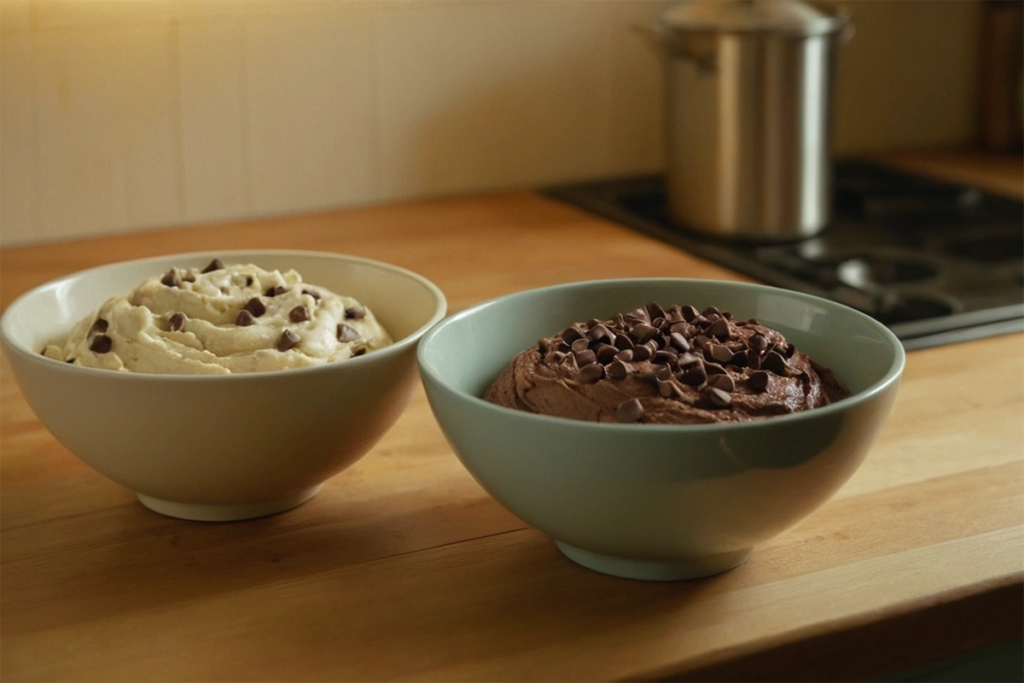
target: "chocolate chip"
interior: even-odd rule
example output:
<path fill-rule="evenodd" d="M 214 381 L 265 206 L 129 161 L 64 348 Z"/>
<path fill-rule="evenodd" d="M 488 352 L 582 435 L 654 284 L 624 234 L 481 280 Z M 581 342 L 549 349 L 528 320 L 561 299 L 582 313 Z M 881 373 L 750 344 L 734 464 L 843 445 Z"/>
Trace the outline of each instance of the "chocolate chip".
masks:
<path fill-rule="evenodd" d="M 300 341 L 299 336 L 290 329 L 285 329 L 282 333 L 277 343 L 277 349 L 282 352 L 284 352 L 296 346 Z"/>
<path fill-rule="evenodd" d="M 286 287 L 278 285 L 273 287 L 268 288 L 264 293 L 264 295 L 271 298 L 278 296 L 287 292 L 288 290 Z"/>
<path fill-rule="evenodd" d="M 667 366 L 660 366 L 654 374 L 655 380 L 666 381 L 672 379 L 673 373 L 671 369 Z"/>
<path fill-rule="evenodd" d="M 783 355 L 785 359 L 790 359 L 796 353 L 796 348 L 794 344 L 788 343 L 785 348 Z"/>
<path fill-rule="evenodd" d="M 753 391 L 760 394 L 766 390 L 769 382 L 769 373 L 762 371 L 757 371 L 750 376 L 747 382 L 748 387 Z"/>
<path fill-rule="evenodd" d="M 727 374 L 727 370 L 720 365 L 713 363 L 705 362 L 703 366 L 705 370 L 708 375 L 717 374 Z"/>
<path fill-rule="evenodd" d="M 711 345 L 711 340 L 706 336 L 702 335 L 698 335 L 693 338 L 692 346 L 702 351 L 707 351 Z"/>
<path fill-rule="evenodd" d="M 701 359 L 697 356 L 690 353 L 681 353 L 676 360 L 677 364 L 681 369 L 691 365 L 696 364 L 701 362 Z"/>
<path fill-rule="evenodd" d="M 748 341 L 749 347 L 758 352 L 758 353 L 763 352 L 768 349 L 768 341 L 766 337 L 759 333 L 756 333 L 750 337 Z"/>
<path fill-rule="evenodd" d="M 634 340 L 638 343 L 644 343 L 654 338 L 658 334 L 658 330 L 654 327 L 646 323 L 639 323 L 633 327 L 631 334 Z"/>
<path fill-rule="evenodd" d="M 670 398 L 678 395 L 678 390 L 674 382 L 667 380 L 658 380 L 657 386 L 658 386 L 659 395 L 665 398 Z"/>
<path fill-rule="evenodd" d="M 262 301 L 257 297 L 253 297 L 243 306 L 243 310 L 249 312 L 254 318 L 258 318 L 265 314 L 266 308 Z"/>
<path fill-rule="evenodd" d="M 350 308 L 346 308 L 345 313 L 345 319 L 363 319 L 365 316 L 365 309 L 356 307 L 352 307 Z"/>
<path fill-rule="evenodd" d="M 752 351 L 747 354 L 747 366 L 755 370 L 759 369 L 761 366 L 761 360 L 759 355 L 755 352 Z"/>
<path fill-rule="evenodd" d="M 579 375 L 579 381 L 583 383 L 590 384 L 595 383 L 604 377 L 606 368 L 598 363 L 592 363 L 581 368 Z"/>
<path fill-rule="evenodd" d="M 563 340 L 570 344 L 579 339 L 585 338 L 585 332 L 575 325 L 565 328 L 561 334 Z"/>
<path fill-rule="evenodd" d="M 89 344 L 89 349 L 95 353 L 100 354 L 108 353 L 112 348 L 112 338 L 104 334 L 100 333 L 92 337 Z"/>
<path fill-rule="evenodd" d="M 748 365 L 748 352 L 744 350 L 739 351 L 735 352 L 733 357 L 730 362 L 734 365 L 738 367 L 744 367 Z"/>
<path fill-rule="evenodd" d="M 705 382 L 707 378 L 706 371 L 702 365 L 696 365 L 678 374 L 677 377 L 683 383 L 692 386 L 699 386 Z"/>
<path fill-rule="evenodd" d="M 632 349 L 625 349 L 616 353 L 615 360 L 623 362 L 631 362 L 634 358 L 634 353 Z"/>
<path fill-rule="evenodd" d="M 309 315 L 305 306 L 300 305 L 293 308 L 289 313 L 289 321 L 297 323 L 307 321 L 309 320 Z"/>
<path fill-rule="evenodd" d="M 704 309 L 701 314 L 706 317 L 710 318 L 711 315 L 718 317 L 722 315 L 721 311 L 717 307 L 710 305 Z"/>
<path fill-rule="evenodd" d="M 607 366 L 606 372 L 608 376 L 613 379 L 619 379 L 617 380 L 625 379 L 631 372 L 630 367 L 620 360 L 616 360 Z"/>
<path fill-rule="evenodd" d="M 97 318 L 91 326 L 87 336 L 92 336 L 99 333 L 105 333 L 108 329 L 109 325 L 108 321 L 102 318 Z"/>
<path fill-rule="evenodd" d="M 720 341 L 724 341 L 728 339 L 730 335 L 729 324 L 726 319 L 720 317 L 711 324 L 707 331 L 707 335 L 714 337 Z"/>
<path fill-rule="evenodd" d="M 710 347 L 710 354 L 713 359 L 721 363 L 728 363 L 733 359 L 734 353 L 724 345 L 715 344 Z"/>
<path fill-rule="evenodd" d="M 177 274 L 176 269 L 172 268 L 168 272 L 164 274 L 160 281 L 164 285 L 170 287 L 178 287 L 180 283 Z"/>
<path fill-rule="evenodd" d="M 775 351 L 770 351 L 761 361 L 761 367 L 778 375 L 786 375 L 788 367 L 782 356 Z"/>
<path fill-rule="evenodd" d="M 691 349 L 691 345 L 684 335 L 678 332 L 672 332 L 669 336 L 672 345 L 683 352 L 689 351 Z"/>
<path fill-rule="evenodd" d="M 303 289 L 302 292 L 303 294 L 311 296 L 315 301 L 319 301 L 321 298 L 321 294 L 315 290 L 307 289 Z M 348 310 L 346 310 L 346 318 L 348 315 Z"/>
<path fill-rule="evenodd" d="M 337 337 L 340 342 L 351 342 L 360 339 L 359 333 L 352 327 L 344 323 L 339 323 L 337 327 L 336 334 Z"/>
<path fill-rule="evenodd" d="M 699 313 L 695 307 L 691 305 L 686 305 L 681 307 L 681 312 L 683 317 L 686 322 L 691 322 L 698 317 Z"/>
<path fill-rule="evenodd" d="M 633 350 L 633 361 L 642 362 L 650 359 L 652 354 L 648 346 L 638 345 Z"/>
<path fill-rule="evenodd" d="M 733 392 L 735 389 L 735 381 L 728 375 L 716 375 L 708 381 L 709 386 L 728 392 Z"/>
<path fill-rule="evenodd" d="M 254 284 L 254 280 L 252 276 L 247 275 L 245 281 L 245 285 L 248 287 L 253 285 Z"/>
<path fill-rule="evenodd" d="M 214 258 L 200 273 L 207 273 L 218 270 L 224 269 L 224 265 L 220 259 Z"/>
<path fill-rule="evenodd" d="M 666 350 L 659 350 L 653 354 L 651 361 L 656 364 L 668 364 L 676 359 L 678 355 Z"/>
<path fill-rule="evenodd" d="M 597 342 L 598 341 L 612 341 L 614 338 L 612 334 L 605 325 L 600 322 L 590 328 L 587 334 L 587 338 L 591 341 Z"/>
<path fill-rule="evenodd" d="M 244 327 L 255 324 L 256 320 L 252 314 L 247 309 L 241 309 L 237 315 L 235 321 L 235 325 Z"/>
<path fill-rule="evenodd" d="M 169 327 L 171 331 L 180 331 L 183 327 L 185 322 L 185 318 L 184 314 L 180 312 L 176 312 L 170 317 L 169 322 Z"/>
<path fill-rule="evenodd" d="M 658 318 L 666 318 L 666 313 L 662 307 L 656 302 L 651 302 L 646 305 L 646 309 L 650 318 L 652 321 Z"/>
<path fill-rule="evenodd" d="M 624 402 L 619 405 L 616 413 L 616 417 L 619 422 L 628 423 L 636 422 L 641 419 L 644 413 L 643 407 L 638 399 L 634 398 Z"/>
<path fill-rule="evenodd" d="M 361 347 L 356 349 L 353 353 L 353 357 L 358 357 L 364 355 L 367 351 L 366 347 Z"/>
<path fill-rule="evenodd" d="M 595 349 L 596 356 L 599 363 L 606 365 L 616 358 L 620 351 L 613 346 L 608 344 L 599 344 Z"/>
<path fill-rule="evenodd" d="M 732 398 L 730 394 L 720 389 L 710 386 L 704 390 L 704 396 L 707 398 L 711 405 L 717 408 L 726 408 L 731 406 Z"/>
<path fill-rule="evenodd" d="M 573 341 L 570 348 L 574 352 L 578 353 L 588 349 L 590 344 L 586 338 L 581 338 Z"/>
<path fill-rule="evenodd" d="M 586 349 L 579 352 L 574 352 L 574 356 L 579 367 L 581 368 L 592 363 L 596 363 L 597 359 L 596 354 L 591 349 Z"/>
<path fill-rule="evenodd" d="M 615 338 L 613 345 L 620 350 L 631 350 L 635 346 L 632 340 L 625 334 L 618 334 Z"/>
<path fill-rule="evenodd" d="M 625 318 L 633 322 L 638 322 L 649 323 L 650 319 L 649 315 L 645 307 L 640 307 L 625 315 Z"/>

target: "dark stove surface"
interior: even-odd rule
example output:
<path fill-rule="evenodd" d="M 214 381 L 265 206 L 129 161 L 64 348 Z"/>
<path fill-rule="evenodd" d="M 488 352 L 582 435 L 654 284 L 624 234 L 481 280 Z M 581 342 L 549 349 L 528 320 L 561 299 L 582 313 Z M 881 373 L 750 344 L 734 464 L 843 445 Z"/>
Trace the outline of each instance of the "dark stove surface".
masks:
<path fill-rule="evenodd" d="M 1024 330 L 1024 204 L 970 188 L 914 176 L 863 161 L 848 160 L 836 163 L 834 223 L 820 235 L 803 241 L 771 245 L 728 242 L 711 238 L 675 225 L 669 217 L 662 175 L 564 185 L 546 189 L 545 193 L 652 236 L 765 283 L 822 296 L 859 309 L 889 326 L 909 350 Z"/>

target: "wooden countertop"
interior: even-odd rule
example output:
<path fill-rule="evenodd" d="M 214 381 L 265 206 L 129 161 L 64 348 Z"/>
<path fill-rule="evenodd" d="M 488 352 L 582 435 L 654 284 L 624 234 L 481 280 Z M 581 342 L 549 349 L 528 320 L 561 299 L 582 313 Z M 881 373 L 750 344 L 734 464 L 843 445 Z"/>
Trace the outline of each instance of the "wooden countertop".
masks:
<path fill-rule="evenodd" d="M 5 680 L 384 680 L 861 679 L 1021 636 L 1024 575 L 1024 335 L 1018 334 L 909 353 L 903 387 L 890 420 L 864 465 L 836 497 L 800 525 L 758 548 L 746 565 L 716 577 L 689 582 L 649 583 L 606 577 L 570 563 L 550 542 L 490 499 L 458 463 L 435 423 L 420 389 L 400 421 L 368 456 L 330 481 L 316 498 L 297 509 L 264 519 L 224 524 L 193 523 L 163 517 L 142 507 L 132 493 L 97 474 L 69 454 L 36 422 L 3 360 L 0 370 L 0 614 L 0 676 Z M 669 276 L 738 279 L 735 274 L 608 222 L 529 192 L 510 192 L 224 225 L 182 228 L 0 250 L 0 304 L 51 278 L 105 262 L 180 251 L 240 248 L 294 248 L 339 251 L 391 262 L 425 274 L 446 291 L 453 312 L 486 298 L 522 289 L 596 277 Z"/>

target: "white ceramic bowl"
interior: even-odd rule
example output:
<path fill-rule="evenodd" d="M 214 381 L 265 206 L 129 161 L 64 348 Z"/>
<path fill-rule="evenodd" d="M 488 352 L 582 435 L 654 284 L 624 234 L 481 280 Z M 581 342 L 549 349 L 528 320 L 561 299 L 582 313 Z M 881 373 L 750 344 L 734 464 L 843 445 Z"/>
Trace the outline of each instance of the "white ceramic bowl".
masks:
<path fill-rule="evenodd" d="M 274 251 L 230 251 L 171 255 L 106 265 L 64 277 L 31 290 L 12 303 L 0 319 L 0 338 L 22 391 L 39 420 L 69 451 L 104 475 L 135 491 L 144 505 L 168 516 L 210 521 L 244 519 L 286 510 L 311 498 L 327 480 L 366 454 L 402 414 L 416 383 L 415 350 L 422 335 L 446 313 L 446 300 L 439 288 L 420 275 L 389 264 L 331 253 L 278 250 Z M 107 298 L 130 291 L 145 279 L 174 267 L 201 267 L 216 257 L 227 263 L 251 262 L 266 269 L 296 269 L 305 281 L 353 297 L 367 305 L 396 341 L 393 345 L 344 362 L 314 367 L 255 374 L 204 376 L 138 374 L 80 367 L 41 357 L 44 345 L 64 340 L 75 323 L 94 311 Z"/>
<path fill-rule="evenodd" d="M 552 537 L 568 558 L 595 570 L 625 577 L 660 580 L 689 578 L 721 572 L 744 562 L 756 545 L 784 531 L 829 499 L 861 464 L 895 401 L 905 357 L 899 340 L 880 323 L 853 309 L 808 295 L 760 285 L 680 279 L 635 279 L 581 282 L 516 293 L 474 306 L 442 321 L 426 334 L 417 352 L 426 393 L 439 424 L 464 466 L 491 495 L 520 518 Z M 657 425 L 594 423 L 532 414 L 491 404 L 480 397 L 517 353 L 573 323 L 629 311 L 653 301 L 665 306 L 692 304 L 700 310 L 711 304 L 734 313 L 738 319 L 754 318 L 782 332 L 798 348 L 833 369 L 854 395 L 818 409 L 741 424 Z"/>

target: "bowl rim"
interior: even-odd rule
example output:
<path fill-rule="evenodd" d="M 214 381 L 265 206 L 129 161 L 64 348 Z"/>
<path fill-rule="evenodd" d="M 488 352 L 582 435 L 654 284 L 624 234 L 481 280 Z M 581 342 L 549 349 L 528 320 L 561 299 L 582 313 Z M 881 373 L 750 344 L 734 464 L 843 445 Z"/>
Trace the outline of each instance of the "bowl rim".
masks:
<path fill-rule="evenodd" d="M 40 284 L 21 294 L 8 304 L 0 317 L 0 341 L 7 351 L 34 363 L 44 363 L 52 369 L 61 368 L 65 371 L 93 374 L 115 381 L 207 382 L 244 381 L 252 382 L 285 376 L 334 371 L 341 368 L 370 363 L 403 353 L 409 346 L 417 344 L 428 330 L 445 317 L 447 310 L 447 299 L 440 287 L 422 275 L 406 268 L 374 259 L 331 251 L 255 248 L 182 252 L 116 261 L 73 272 Z M 262 256 L 324 258 L 369 266 L 403 276 L 420 284 L 434 297 L 435 309 L 427 321 L 413 332 L 387 346 L 362 356 L 348 359 L 343 362 L 260 372 L 205 375 L 140 373 L 112 371 L 108 369 L 87 367 L 60 362 L 29 349 L 9 335 L 11 312 L 45 290 L 57 288 L 72 280 L 114 267 L 129 267 L 152 263 L 165 263 L 169 260 L 219 258 L 223 260 L 235 257 L 255 260 Z"/>
<path fill-rule="evenodd" d="M 446 317 L 431 328 L 424 336 L 417 350 L 418 367 L 423 375 L 453 394 L 468 400 L 480 409 L 542 425 L 618 431 L 668 433 L 694 433 L 727 430 L 762 429 L 770 425 L 778 425 L 835 415 L 872 400 L 900 381 L 906 362 L 906 353 L 902 343 L 890 329 L 870 316 L 849 306 L 813 295 L 763 284 L 701 278 L 658 278 L 613 278 L 570 282 L 519 291 L 491 298 Z M 455 387 L 447 381 L 430 365 L 425 356 L 432 341 L 444 328 L 494 305 L 515 297 L 538 294 L 550 291 L 627 284 L 646 285 L 683 284 L 688 283 L 721 286 L 727 288 L 765 291 L 839 310 L 862 320 L 878 331 L 894 350 L 893 362 L 882 378 L 863 390 L 829 405 L 785 415 L 743 422 L 680 425 L 676 424 L 645 424 L 597 422 L 537 414 L 497 405 Z"/>

